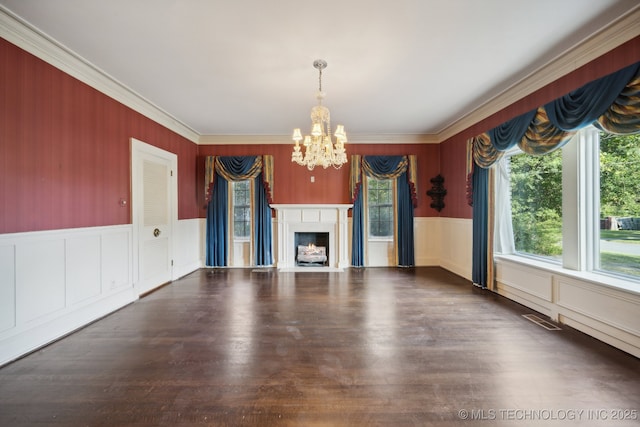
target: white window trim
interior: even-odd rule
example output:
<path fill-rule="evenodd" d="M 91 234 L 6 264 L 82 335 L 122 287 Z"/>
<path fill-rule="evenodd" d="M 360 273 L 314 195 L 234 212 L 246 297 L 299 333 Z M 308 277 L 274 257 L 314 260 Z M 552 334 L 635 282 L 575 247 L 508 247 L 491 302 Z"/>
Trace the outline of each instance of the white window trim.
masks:
<path fill-rule="evenodd" d="M 396 184 L 395 180 L 391 180 L 392 194 L 392 202 L 393 226 L 393 233 L 389 236 L 370 236 L 369 217 L 368 188 L 368 180 L 371 178 L 367 176 L 364 181 L 364 197 L 365 207 L 364 212 L 367 241 L 376 242 L 393 242 L 395 239 L 395 235 L 397 231 L 397 220 L 396 216 L 397 208 L 396 204 L 397 194 Z"/>

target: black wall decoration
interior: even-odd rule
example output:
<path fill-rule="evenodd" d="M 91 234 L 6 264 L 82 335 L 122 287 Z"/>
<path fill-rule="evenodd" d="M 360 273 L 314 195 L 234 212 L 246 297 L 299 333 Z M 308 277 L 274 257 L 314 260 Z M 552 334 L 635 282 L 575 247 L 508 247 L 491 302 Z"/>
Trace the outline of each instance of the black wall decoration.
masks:
<path fill-rule="evenodd" d="M 440 212 L 445 206 L 444 202 L 444 198 L 448 191 L 443 187 L 444 179 L 439 173 L 438 175 L 430 180 L 432 184 L 432 188 L 425 193 L 432 198 L 432 202 L 430 206 Z"/>

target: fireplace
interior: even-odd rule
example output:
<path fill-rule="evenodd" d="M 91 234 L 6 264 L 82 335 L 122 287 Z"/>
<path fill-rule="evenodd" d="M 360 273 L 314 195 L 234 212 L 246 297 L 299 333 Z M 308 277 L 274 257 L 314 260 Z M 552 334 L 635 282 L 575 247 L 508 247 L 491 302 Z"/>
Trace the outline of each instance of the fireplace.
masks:
<path fill-rule="evenodd" d="M 328 266 L 328 262 L 330 253 L 329 240 L 329 232 L 294 232 L 294 242 L 295 264 L 297 266 L 311 267 L 316 266 Z"/>
<path fill-rule="evenodd" d="M 297 204 L 285 205 L 275 204 L 270 206 L 276 210 L 277 220 L 275 232 L 277 248 L 277 266 L 280 271 L 340 271 L 349 266 L 347 224 L 347 211 L 353 205 L 317 205 Z M 298 246 L 311 244 L 323 247 L 326 258 L 323 262 L 300 264 L 298 254 Z M 306 251 L 308 255 L 319 255 L 315 258 L 311 257 L 306 259 L 321 259 L 322 251 Z"/>

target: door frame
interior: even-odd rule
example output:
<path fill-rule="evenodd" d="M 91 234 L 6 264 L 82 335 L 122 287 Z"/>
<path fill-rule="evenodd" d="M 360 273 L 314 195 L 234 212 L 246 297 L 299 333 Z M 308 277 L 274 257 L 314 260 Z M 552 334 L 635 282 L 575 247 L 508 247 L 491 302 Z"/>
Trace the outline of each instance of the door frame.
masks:
<path fill-rule="evenodd" d="M 131 207 L 133 263 L 133 286 L 139 296 L 140 294 L 140 241 L 141 237 L 140 228 L 143 227 L 142 214 L 144 210 L 143 204 L 142 171 L 142 162 L 144 154 L 149 154 L 163 159 L 169 161 L 173 179 L 169 179 L 169 222 L 170 226 L 169 235 L 169 255 L 171 265 L 169 265 L 171 280 L 175 280 L 173 265 L 175 240 L 173 231 L 177 229 L 178 208 L 177 193 L 178 195 L 177 180 L 177 155 L 144 142 L 132 137 L 130 138 L 131 158 Z"/>

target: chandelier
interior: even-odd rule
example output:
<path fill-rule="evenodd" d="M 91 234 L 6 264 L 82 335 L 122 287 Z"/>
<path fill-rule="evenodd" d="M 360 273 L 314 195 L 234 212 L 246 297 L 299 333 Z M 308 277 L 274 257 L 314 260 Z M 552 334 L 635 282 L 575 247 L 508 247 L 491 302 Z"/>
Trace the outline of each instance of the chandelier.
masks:
<path fill-rule="evenodd" d="M 314 106 L 311 111 L 311 118 L 312 124 L 311 135 L 307 135 L 303 138 L 299 128 L 294 129 L 292 138 L 295 142 L 291 160 L 303 166 L 307 166 L 308 170 L 313 170 L 315 166 L 319 165 L 326 169 L 330 166 L 339 169 L 347 160 L 344 145 L 347 140 L 346 134 L 343 125 L 338 125 L 334 134 L 336 143 L 332 142 L 330 120 L 330 113 L 328 108 L 322 105 L 325 94 L 322 90 L 322 70 L 327 67 L 327 62 L 318 58 L 312 65 L 319 70 L 319 88 L 316 94 L 318 105 Z M 304 155 L 301 150 L 300 141 L 305 148 Z"/>

